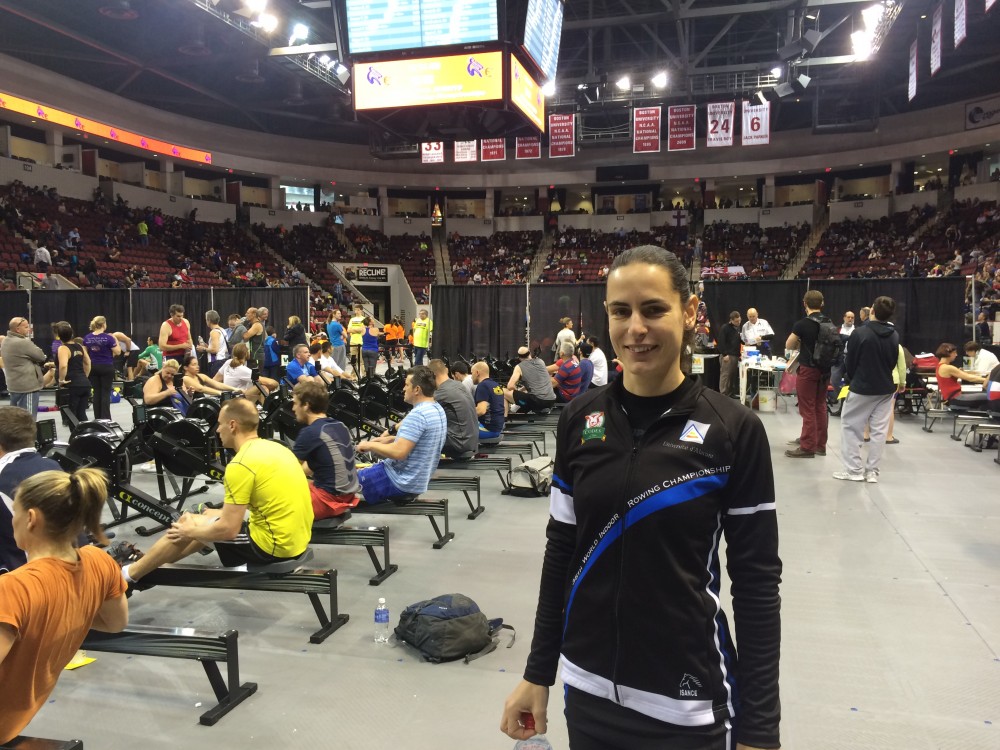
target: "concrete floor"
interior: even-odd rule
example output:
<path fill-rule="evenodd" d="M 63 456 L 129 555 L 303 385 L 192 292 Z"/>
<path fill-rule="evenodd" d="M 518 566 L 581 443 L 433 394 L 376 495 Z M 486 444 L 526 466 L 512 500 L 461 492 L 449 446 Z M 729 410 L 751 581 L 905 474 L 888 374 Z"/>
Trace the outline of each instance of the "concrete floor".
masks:
<path fill-rule="evenodd" d="M 451 519 L 456 538 L 441 550 L 431 549 L 432 531 L 425 517 L 391 517 L 392 557 L 401 569 L 378 588 L 367 585 L 373 571 L 364 548 L 317 546 L 313 566 L 338 569 L 340 611 L 351 614 L 351 621 L 320 646 L 307 643 L 316 621 L 304 595 L 159 588 L 137 594 L 129 601 L 133 623 L 239 630 L 241 678 L 259 683 L 259 691 L 214 727 L 199 726 L 198 717 L 214 700 L 200 665 L 186 661 L 96 653 L 96 663 L 64 674 L 50 701 L 27 729 L 32 736 L 84 739 L 87 748 L 134 750 L 138 748 L 394 748 L 417 750 L 454 746 L 487 750 L 515 744 L 497 731 L 501 706 L 523 669 L 530 642 L 547 516 L 548 500 L 503 497 L 496 474 L 483 474 L 485 514 L 467 521 L 461 496 L 453 496 Z M 838 482 L 829 477 L 839 467 L 839 421 L 832 419 L 828 457 L 797 461 L 784 458 L 785 441 L 799 433 L 795 413 L 762 414 L 770 439 L 778 489 L 783 584 L 782 737 L 784 747 L 802 750 L 928 750 L 939 748 L 1000 749 L 1000 511 L 996 452 L 976 454 L 949 438 L 945 427 L 927 435 L 913 417 L 897 421 L 898 446 L 887 446 L 880 484 Z M 372 642 L 372 611 L 379 596 L 387 598 L 393 624 L 406 604 L 454 590 L 472 596 L 490 617 L 501 616 L 518 629 L 517 642 L 469 664 L 424 664 L 405 646 Z M 555 748 L 567 746 L 560 687 L 552 690 L 549 737 Z M 153 477 L 138 474 L 137 484 L 153 489 Z M 127 406 L 112 408 L 128 424 Z M 127 527 L 119 527 L 119 538 L 133 538 Z M 206 497 L 222 497 L 217 486 Z"/>

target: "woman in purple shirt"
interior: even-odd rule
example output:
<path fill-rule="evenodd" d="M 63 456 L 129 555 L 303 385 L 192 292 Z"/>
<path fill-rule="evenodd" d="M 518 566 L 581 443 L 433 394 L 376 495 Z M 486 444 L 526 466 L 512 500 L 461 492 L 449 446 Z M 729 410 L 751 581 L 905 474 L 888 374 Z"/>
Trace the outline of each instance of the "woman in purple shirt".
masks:
<path fill-rule="evenodd" d="M 89 352 L 92 365 L 89 377 L 93 390 L 94 419 L 111 419 L 110 404 L 114 372 L 114 358 L 121 352 L 117 339 L 106 331 L 107 325 L 105 316 L 97 316 L 90 322 L 90 331 L 84 339 L 84 345 Z"/>

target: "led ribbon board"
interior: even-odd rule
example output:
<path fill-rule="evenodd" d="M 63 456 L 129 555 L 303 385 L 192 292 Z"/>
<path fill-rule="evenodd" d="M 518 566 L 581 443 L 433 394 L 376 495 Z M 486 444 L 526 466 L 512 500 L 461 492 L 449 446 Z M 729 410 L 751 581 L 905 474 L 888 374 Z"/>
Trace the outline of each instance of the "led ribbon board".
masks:
<path fill-rule="evenodd" d="M 97 137 L 142 149 L 158 156 L 167 156 L 207 164 L 212 164 L 212 153 L 180 146 L 112 126 L 9 94 L 0 91 L 0 108 L 58 125 Z"/>

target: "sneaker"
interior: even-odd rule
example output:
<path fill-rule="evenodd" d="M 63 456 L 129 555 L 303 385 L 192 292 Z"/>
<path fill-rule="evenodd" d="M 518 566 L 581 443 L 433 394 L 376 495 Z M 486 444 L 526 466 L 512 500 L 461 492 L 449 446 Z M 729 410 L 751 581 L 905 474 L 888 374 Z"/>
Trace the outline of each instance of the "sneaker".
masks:
<path fill-rule="evenodd" d="M 126 541 L 122 540 L 114 543 L 107 549 L 107 553 L 121 566 L 135 562 L 143 557 L 145 554 L 134 545 Z"/>
<path fill-rule="evenodd" d="M 794 439 L 789 441 L 785 444 L 792 446 L 796 446 L 800 444 L 800 438 L 796 438 Z"/>
<path fill-rule="evenodd" d="M 154 461 L 150 461 L 142 464 L 138 467 L 140 472 L 147 473 L 156 473 L 156 465 Z"/>
<path fill-rule="evenodd" d="M 832 473 L 833 478 L 840 480 L 857 482 L 861 482 L 865 480 L 865 474 L 856 474 L 844 471 Z"/>
<path fill-rule="evenodd" d="M 826 450 L 825 448 L 823 449 L 817 449 L 815 452 L 816 455 L 822 456 L 826 456 Z"/>
<path fill-rule="evenodd" d="M 868 483 L 878 483 L 878 473 L 876 469 L 871 471 L 866 471 L 864 475 L 864 480 Z"/>

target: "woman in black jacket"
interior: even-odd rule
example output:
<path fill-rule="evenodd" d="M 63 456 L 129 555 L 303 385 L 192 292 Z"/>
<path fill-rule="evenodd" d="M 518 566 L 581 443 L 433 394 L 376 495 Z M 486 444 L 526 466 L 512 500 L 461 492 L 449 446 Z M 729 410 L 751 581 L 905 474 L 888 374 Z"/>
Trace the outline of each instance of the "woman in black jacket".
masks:
<path fill-rule="evenodd" d="M 750 410 L 684 376 L 696 325 L 698 299 L 690 291 L 686 270 L 672 252 L 646 245 L 629 250 L 616 258 L 608 278 L 606 302 L 611 339 L 624 373 L 614 384 L 584 393 L 564 408 L 559 421 L 546 544 L 533 641 L 523 679 L 505 703 L 500 730 L 518 740 L 546 731 L 548 691 L 561 664 L 569 739 L 572 750 L 678 748 L 693 750 L 779 748 L 780 563 L 770 449 L 761 422 Z M 726 535 L 728 573 L 732 586 L 735 635 L 721 607 L 720 537 Z"/>
<path fill-rule="evenodd" d="M 306 339 L 306 333 L 299 317 L 293 315 L 288 318 L 288 326 L 282 337 L 284 344 L 289 352 L 294 351 L 294 347 L 299 344 L 309 345 Z"/>

